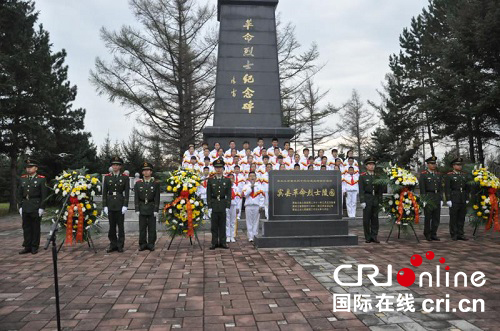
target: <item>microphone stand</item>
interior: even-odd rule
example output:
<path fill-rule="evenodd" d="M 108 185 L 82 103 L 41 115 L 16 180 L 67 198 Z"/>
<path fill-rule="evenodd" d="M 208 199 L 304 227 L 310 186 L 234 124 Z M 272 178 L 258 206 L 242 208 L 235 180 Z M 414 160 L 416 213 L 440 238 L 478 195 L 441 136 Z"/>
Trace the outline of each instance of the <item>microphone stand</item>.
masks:
<path fill-rule="evenodd" d="M 55 292 L 56 308 L 57 330 L 61 331 L 60 308 L 59 292 L 58 279 L 57 256 L 57 248 L 56 242 L 57 236 L 56 236 L 59 226 L 59 222 L 67 203 L 75 184 L 74 182 L 64 201 L 61 209 L 57 217 L 55 222 L 52 226 L 50 231 L 48 235 L 44 250 L 47 250 L 50 243 L 52 243 L 52 250 L 54 283 Z"/>

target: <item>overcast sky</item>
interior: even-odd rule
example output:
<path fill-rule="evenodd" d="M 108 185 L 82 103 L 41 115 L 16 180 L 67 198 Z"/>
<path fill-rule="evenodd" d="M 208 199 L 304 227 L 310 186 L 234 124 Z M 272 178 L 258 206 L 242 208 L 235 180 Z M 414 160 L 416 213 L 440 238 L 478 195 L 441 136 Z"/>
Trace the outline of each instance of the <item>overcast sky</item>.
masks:
<path fill-rule="evenodd" d="M 364 102 L 368 99 L 379 101 L 376 91 L 381 85 L 388 70 L 388 55 L 399 51 L 398 38 L 403 28 L 408 26 L 412 17 L 418 15 L 429 0 L 413 0 L 409 1 L 393 0 L 281 0 L 277 9 L 283 22 L 291 21 L 295 24 L 298 39 L 305 49 L 312 41 L 318 44 L 321 56 L 319 61 L 327 64 L 315 80 L 322 90 L 330 89 L 328 101 L 338 106 L 347 101 L 353 89 L 358 89 Z M 72 84 L 76 84 L 78 88 L 78 96 L 73 106 L 87 109 L 86 130 L 91 132 L 95 143 L 100 146 L 109 131 L 112 140 L 126 140 L 135 124 L 135 118 L 126 116 L 127 110 L 117 103 L 111 103 L 106 96 L 98 96 L 93 85 L 89 82 L 89 71 L 94 68 L 95 58 L 109 59 L 109 55 L 100 38 L 100 30 L 102 26 L 115 31 L 125 24 L 136 25 L 127 0 L 87 0 L 83 1 L 53 0 L 36 0 L 36 8 L 40 13 L 39 20 L 50 33 L 54 52 L 63 48 L 67 51 L 66 63 L 69 67 L 69 78 Z M 208 0 L 215 5 L 217 0 Z"/>

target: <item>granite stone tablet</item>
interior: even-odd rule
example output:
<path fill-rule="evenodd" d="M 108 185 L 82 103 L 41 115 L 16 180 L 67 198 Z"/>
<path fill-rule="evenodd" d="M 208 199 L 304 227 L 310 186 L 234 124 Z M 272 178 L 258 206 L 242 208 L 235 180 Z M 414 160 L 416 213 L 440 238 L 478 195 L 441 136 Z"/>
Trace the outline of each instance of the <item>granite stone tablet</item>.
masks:
<path fill-rule="evenodd" d="M 342 201 L 341 178 L 340 171 L 308 171 L 299 170 L 295 171 L 271 171 L 269 177 L 269 220 L 292 220 L 296 219 L 303 220 L 330 220 L 342 218 Z"/>
<path fill-rule="evenodd" d="M 349 234 L 349 228 L 348 221 L 342 219 L 342 204 L 341 175 L 339 171 L 307 171 L 301 170 L 297 171 L 283 170 L 281 171 L 270 171 L 269 176 L 269 220 L 263 221 L 261 234 L 256 237 L 255 243 L 258 248 L 287 247 L 307 247 L 330 246 L 357 245 L 358 239 L 356 235 Z"/>

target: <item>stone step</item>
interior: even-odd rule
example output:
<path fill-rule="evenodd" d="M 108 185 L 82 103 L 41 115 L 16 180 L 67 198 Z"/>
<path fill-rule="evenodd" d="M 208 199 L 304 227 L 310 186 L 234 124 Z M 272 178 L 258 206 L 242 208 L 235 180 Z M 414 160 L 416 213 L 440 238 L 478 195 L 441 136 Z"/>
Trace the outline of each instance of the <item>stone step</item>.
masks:
<path fill-rule="evenodd" d="M 347 234 L 349 225 L 347 220 L 337 220 L 333 221 L 323 220 L 308 220 L 300 221 L 302 220 L 282 221 L 273 220 L 271 221 L 262 221 L 262 234 L 267 237 L 282 236 L 304 236 L 327 235 L 340 235 Z"/>
<path fill-rule="evenodd" d="M 255 238 L 255 245 L 259 248 L 276 248 L 307 247 L 337 246 L 343 246 L 358 245 L 358 235 L 350 235 L 333 235 L 311 236 L 299 236 L 283 237 L 279 236 L 271 237 L 263 237 L 259 236 Z"/>

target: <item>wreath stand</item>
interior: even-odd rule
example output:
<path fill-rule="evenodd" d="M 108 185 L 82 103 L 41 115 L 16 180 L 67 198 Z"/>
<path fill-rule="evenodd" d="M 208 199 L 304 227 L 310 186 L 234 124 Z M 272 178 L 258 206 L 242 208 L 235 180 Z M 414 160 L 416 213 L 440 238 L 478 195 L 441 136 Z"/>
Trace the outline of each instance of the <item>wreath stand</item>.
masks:
<path fill-rule="evenodd" d="M 167 250 L 169 250 L 174 239 L 178 234 L 178 231 L 176 231 L 171 238 L 170 242 L 168 246 Z M 197 231 L 194 231 L 194 235 L 197 242 L 199 246 L 200 250 L 204 251 L 203 250 L 197 234 Z M 193 242 L 192 237 L 189 237 L 191 247 L 192 245 L 193 247 Z"/>
<path fill-rule="evenodd" d="M 90 231 L 88 231 L 87 234 L 85 241 L 88 243 L 88 247 L 92 249 L 96 255 L 97 251 L 94 245 L 94 243 L 91 236 Z M 57 252 L 59 252 L 62 248 L 65 242 L 66 238 L 65 237 L 59 246 Z"/>
<path fill-rule="evenodd" d="M 394 225 L 397 225 L 396 224 L 397 220 L 395 219 L 392 224 L 389 234 L 386 240 L 386 243 L 388 243 L 393 231 Z M 408 223 L 412 230 L 418 243 L 420 243 L 420 242 L 417 235 L 412 223 L 413 222 L 410 222 Z M 397 224 L 398 228 L 398 237 L 396 238 L 400 239 L 401 226 L 404 225 L 401 223 L 399 224 Z"/>

